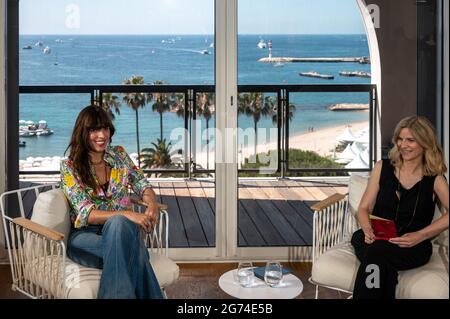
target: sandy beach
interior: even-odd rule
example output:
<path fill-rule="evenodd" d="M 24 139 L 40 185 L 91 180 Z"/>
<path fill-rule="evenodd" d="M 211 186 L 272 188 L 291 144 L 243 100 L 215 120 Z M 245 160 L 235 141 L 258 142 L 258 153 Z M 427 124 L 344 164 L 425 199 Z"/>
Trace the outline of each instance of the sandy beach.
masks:
<path fill-rule="evenodd" d="M 369 127 L 369 122 L 365 121 L 363 122 L 357 122 L 323 128 L 316 131 L 296 134 L 292 134 L 289 138 L 289 149 L 299 149 L 313 151 L 322 156 L 329 156 L 333 155 L 336 144 L 336 138 L 342 134 L 348 125 L 353 133 L 356 134 Z M 254 144 L 250 145 L 243 145 L 238 152 L 238 162 L 241 163 L 247 158 L 254 154 Z M 257 153 L 270 151 L 277 148 L 277 141 L 258 145 Z M 206 169 L 206 152 L 197 152 L 196 162 Z M 209 168 L 213 169 L 213 160 L 215 155 L 213 151 L 209 151 Z"/>

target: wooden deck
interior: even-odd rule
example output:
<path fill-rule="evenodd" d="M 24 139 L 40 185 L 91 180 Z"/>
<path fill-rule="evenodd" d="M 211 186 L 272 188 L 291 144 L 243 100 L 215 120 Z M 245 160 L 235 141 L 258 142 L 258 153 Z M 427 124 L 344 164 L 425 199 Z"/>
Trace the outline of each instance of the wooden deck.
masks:
<path fill-rule="evenodd" d="M 348 187 L 334 183 L 318 183 L 288 180 L 276 180 L 272 181 L 240 181 L 239 185 L 238 232 L 238 247 L 290 246 L 310 246 L 312 242 L 312 214 L 311 205 L 335 193 L 346 193 Z M 168 205 L 168 211 L 170 219 L 169 228 L 169 246 L 174 248 L 189 247 L 215 247 L 215 182 L 193 181 L 183 181 L 181 182 L 153 182 L 152 184 L 160 202 Z"/>
<path fill-rule="evenodd" d="M 238 220 L 238 247 L 290 246 L 310 246 L 312 242 L 312 214 L 311 205 L 335 193 L 347 193 L 347 186 L 337 183 L 313 182 L 286 180 L 240 180 L 239 185 Z M 215 247 L 215 183 L 211 181 L 188 181 L 151 182 L 160 202 L 168 205 L 169 221 L 169 247 L 176 248 L 199 247 Z M 25 209 L 30 215 L 35 198 L 34 192 L 28 192 L 24 197 Z M 31 183 L 21 183 L 21 187 L 28 187 Z"/>

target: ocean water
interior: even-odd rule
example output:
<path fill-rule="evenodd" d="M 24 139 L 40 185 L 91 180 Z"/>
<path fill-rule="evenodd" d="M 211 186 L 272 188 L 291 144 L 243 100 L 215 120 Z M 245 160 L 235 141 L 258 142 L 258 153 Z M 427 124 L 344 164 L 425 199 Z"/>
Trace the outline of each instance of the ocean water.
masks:
<path fill-rule="evenodd" d="M 31 44 L 32 50 L 20 50 L 20 85 L 120 84 L 133 75 L 142 75 L 147 83 L 161 80 L 169 84 L 201 84 L 214 85 L 214 47 L 209 46 L 215 41 L 213 36 L 179 36 L 173 35 L 145 36 L 52 36 L 20 36 L 20 48 Z M 268 49 L 260 49 L 256 46 L 260 39 L 273 42 L 273 56 L 308 57 L 355 57 L 370 56 L 365 35 L 273 35 L 269 36 L 239 35 L 238 40 L 238 84 L 369 84 L 371 79 L 339 76 L 340 71 L 370 71 L 370 66 L 356 63 L 289 63 L 276 68 L 273 64 L 256 62 L 261 58 L 268 56 Z M 62 156 L 68 144 L 75 120 L 80 110 L 90 103 L 90 94 L 20 94 L 20 120 L 46 120 L 55 133 L 51 136 L 24 138 L 27 147 L 20 147 L 20 160 L 30 156 Z M 364 93 L 296 93 L 291 95 L 290 100 L 297 107 L 290 125 L 290 136 L 306 131 L 312 125 L 315 129 L 359 121 L 369 121 L 369 112 L 333 112 L 328 110 L 328 105 L 336 103 L 368 103 L 370 97 Z M 122 102 L 120 115 L 116 115 L 115 124 L 117 131 L 112 143 L 122 145 L 130 152 L 137 152 L 136 141 L 135 113 Z M 147 147 L 159 137 L 159 114 L 151 111 L 151 104 L 139 110 L 141 148 Z M 171 113 L 163 113 L 163 135 L 168 138 L 173 129 L 184 127 L 184 120 Z M 336 76 L 333 81 L 298 76 L 298 72 L 315 71 Z M 241 114 L 238 119 L 239 128 L 253 127 L 253 119 Z M 274 127 L 271 118 L 262 118 L 257 127 Z M 44 55 L 42 51 L 47 45 L 52 53 Z M 43 47 L 35 46 L 36 41 L 42 41 Z M 213 117 L 208 127 L 215 127 Z M 205 48 L 211 54 L 200 54 Z M 206 127 L 203 119 L 202 128 Z"/>

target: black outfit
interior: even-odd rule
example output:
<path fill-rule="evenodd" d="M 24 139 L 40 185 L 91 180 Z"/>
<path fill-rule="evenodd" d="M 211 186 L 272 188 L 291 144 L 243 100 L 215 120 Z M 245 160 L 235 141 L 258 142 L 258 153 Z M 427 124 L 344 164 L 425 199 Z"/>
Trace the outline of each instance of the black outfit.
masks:
<path fill-rule="evenodd" d="M 353 234 L 351 242 L 355 250 L 356 255 L 361 263 L 356 276 L 353 295 L 353 299 L 380 299 L 385 298 L 394 299 L 399 270 L 406 270 L 422 266 L 428 262 L 432 253 L 432 245 L 430 240 L 426 240 L 410 248 L 403 248 L 384 240 L 377 240 L 371 244 L 366 244 L 364 240 L 364 232 L 360 229 Z M 436 203 L 433 197 L 435 176 L 425 176 L 410 189 L 404 189 L 395 175 L 395 171 L 389 160 L 383 160 L 378 193 L 372 214 L 387 219 L 395 220 L 399 237 L 406 233 L 416 232 L 432 223 Z M 373 270 L 365 268 L 370 265 L 378 265 L 380 272 L 380 288 L 368 288 L 366 284 L 366 277 L 373 274 Z M 400 194 L 400 200 L 396 194 L 397 190 Z"/>

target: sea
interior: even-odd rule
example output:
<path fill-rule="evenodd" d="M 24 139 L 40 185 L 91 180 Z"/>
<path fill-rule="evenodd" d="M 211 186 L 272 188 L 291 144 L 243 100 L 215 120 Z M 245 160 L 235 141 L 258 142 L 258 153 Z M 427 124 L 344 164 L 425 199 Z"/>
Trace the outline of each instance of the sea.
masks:
<path fill-rule="evenodd" d="M 214 35 L 151 35 L 147 36 L 115 35 L 78 35 L 20 35 L 19 70 L 20 85 L 46 85 L 119 84 L 134 75 L 143 76 L 146 83 L 152 83 L 159 80 L 168 84 L 189 85 L 214 85 L 215 63 Z M 238 35 L 238 84 L 258 85 L 305 84 L 370 84 L 370 78 L 344 77 L 339 75 L 339 71 L 361 71 L 370 72 L 370 64 L 348 63 L 288 63 L 281 65 L 257 62 L 261 58 L 268 56 L 268 48 L 262 49 L 257 46 L 261 39 L 268 44 L 269 40 L 273 43 L 272 56 L 277 57 L 370 57 L 366 35 Z M 44 119 L 55 134 L 20 139 L 27 142 L 25 147 L 20 147 L 20 160 L 32 156 L 64 156 L 76 118 L 80 110 L 90 103 L 90 94 L 20 94 L 19 116 L 20 120 L 39 122 Z M 333 103 L 369 103 L 369 95 L 365 93 L 291 93 L 290 102 L 296 106 L 289 127 L 289 136 L 327 127 L 369 120 L 369 112 L 333 112 L 327 108 Z M 115 118 L 116 133 L 112 143 L 124 146 L 129 153 L 137 152 L 135 113 L 124 102 Z M 149 147 L 160 135 L 159 113 L 152 112 L 151 103 L 139 110 L 141 148 Z M 184 127 L 184 120 L 169 112 L 163 114 L 163 136 L 169 140 L 172 130 Z M 300 72 L 309 71 L 334 75 L 334 80 L 298 76 Z M 253 128 L 253 118 L 242 114 L 238 118 L 238 128 Z M 257 128 L 275 128 L 271 117 L 261 117 Z M 209 127 L 214 127 L 214 116 L 209 122 Z M 50 50 L 49 55 L 42 52 L 47 46 Z M 207 124 L 201 118 L 203 129 Z M 22 49 L 29 45 L 33 49 Z M 40 41 L 42 46 L 36 45 Z"/>

